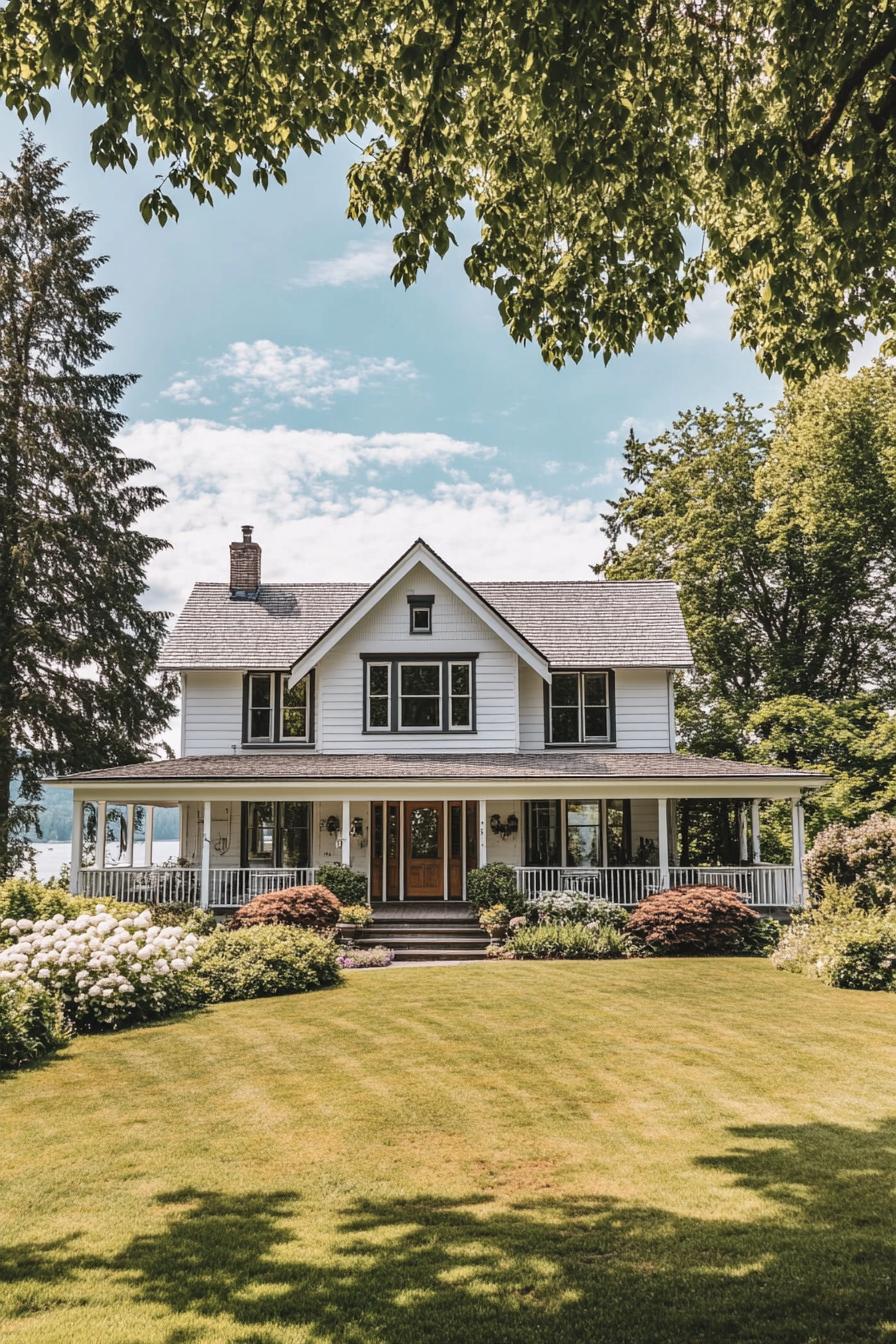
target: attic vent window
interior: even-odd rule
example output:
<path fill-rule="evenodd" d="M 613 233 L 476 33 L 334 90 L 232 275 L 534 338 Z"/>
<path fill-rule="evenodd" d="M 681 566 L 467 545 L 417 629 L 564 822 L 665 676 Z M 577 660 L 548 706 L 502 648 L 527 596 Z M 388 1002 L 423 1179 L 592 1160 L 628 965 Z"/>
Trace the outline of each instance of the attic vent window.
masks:
<path fill-rule="evenodd" d="M 410 635 L 430 635 L 433 629 L 432 620 L 432 610 L 435 597 L 412 594 L 407 597 L 409 606 L 410 618 Z"/>

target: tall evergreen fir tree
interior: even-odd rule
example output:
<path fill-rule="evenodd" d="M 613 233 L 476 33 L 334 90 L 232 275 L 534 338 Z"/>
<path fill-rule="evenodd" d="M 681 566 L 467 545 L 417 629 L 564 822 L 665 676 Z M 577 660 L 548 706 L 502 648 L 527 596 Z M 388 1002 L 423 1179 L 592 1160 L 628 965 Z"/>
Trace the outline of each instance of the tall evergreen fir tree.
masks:
<path fill-rule="evenodd" d="M 174 684 L 154 673 L 167 615 L 143 607 L 146 564 L 166 543 L 137 531 L 139 516 L 165 502 L 160 489 L 132 482 L 151 465 L 125 456 L 114 442 L 125 421 L 116 407 L 136 376 L 95 372 L 95 365 L 111 348 L 105 337 L 118 318 L 107 306 L 115 291 L 94 281 L 105 258 L 90 256 L 95 215 L 69 206 L 62 194 L 62 169 L 27 135 L 10 175 L 0 177 L 0 878 L 10 874 L 29 852 L 24 832 L 37 821 L 42 776 L 142 759 L 174 710 Z M 20 785 L 14 802 L 10 788 L 17 777 Z"/>

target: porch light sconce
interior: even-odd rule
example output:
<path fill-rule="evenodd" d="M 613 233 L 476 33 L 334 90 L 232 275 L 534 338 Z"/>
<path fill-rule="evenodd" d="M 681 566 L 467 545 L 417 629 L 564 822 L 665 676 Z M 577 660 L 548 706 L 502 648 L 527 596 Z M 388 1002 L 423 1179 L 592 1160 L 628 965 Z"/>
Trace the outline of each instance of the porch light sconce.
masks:
<path fill-rule="evenodd" d="M 496 813 L 490 817 L 490 828 L 493 834 L 497 835 L 504 839 L 508 838 L 516 833 L 519 827 L 518 819 L 515 814 L 510 814 L 507 818 L 506 822 L 502 822 L 500 815 Z"/>
<path fill-rule="evenodd" d="M 337 834 L 341 829 L 341 823 L 339 817 L 334 814 L 332 814 L 321 820 L 321 830 L 325 830 L 331 835 Z"/>

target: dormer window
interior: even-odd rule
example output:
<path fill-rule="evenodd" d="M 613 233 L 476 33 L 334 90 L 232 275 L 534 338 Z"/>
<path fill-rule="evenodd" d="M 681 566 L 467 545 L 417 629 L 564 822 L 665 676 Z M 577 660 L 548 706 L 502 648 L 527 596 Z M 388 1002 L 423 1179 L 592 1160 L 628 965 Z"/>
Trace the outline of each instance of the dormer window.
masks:
<path fill-rule="evenodd" d="M 433 630 L 432 611 L 435 597 L 410 594 L 408 598 L 410 617 L 410 635 L 431 635 Z"/>
<path fill-rule="evenodd" d="M 609 671 L 559 671 L 553 673 L 548 699 L 547 714 L 548 738 L 550 745 L 611 744 L 614 737 L 614 709 L 612 701 L 612 677 Z"/>

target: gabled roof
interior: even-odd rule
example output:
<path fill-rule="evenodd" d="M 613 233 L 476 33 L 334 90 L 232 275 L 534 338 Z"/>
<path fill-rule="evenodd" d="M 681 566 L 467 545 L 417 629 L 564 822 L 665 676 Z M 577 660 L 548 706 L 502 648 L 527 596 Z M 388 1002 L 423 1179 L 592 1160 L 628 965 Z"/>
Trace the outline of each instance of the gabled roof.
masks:
<path fill-rule="evenodd" d="M 297 658 L 292 668 L 290 682 L 302 677 L 390 592 L 420 563 L 460 598 L 491 629 L 540 675 L 547 676 L 549 671 L 548 662 L 543 653 L 523 635 L 425 542 L 418 538 L 392 566 L 387 570 L 333 622 L 331 626 Z"/>
<path fill-rule="evenodd" d="M 436 556 L 454 586 L 461 583 L 469 600 L 478 599 L 502 623 L 505 638 L 512 634 L 556 670 L 565 667 L 690 667 L 692 657 L 674 583 L 659 581 L 608 581 L 467 582 Z M 359 604 L 378 585 L 424 543 L 417 543 L 376 583 L 262 584 L 256 601 L 234 600 L 226 583 L 197 583 L 163 650 L 161 666 L 169 670 L 254 668 L 286 671 L 311 652 L 319 659 L 321 638 L 337 627 Z M 424 556 L 415 554 L 411 566 Z"/>

